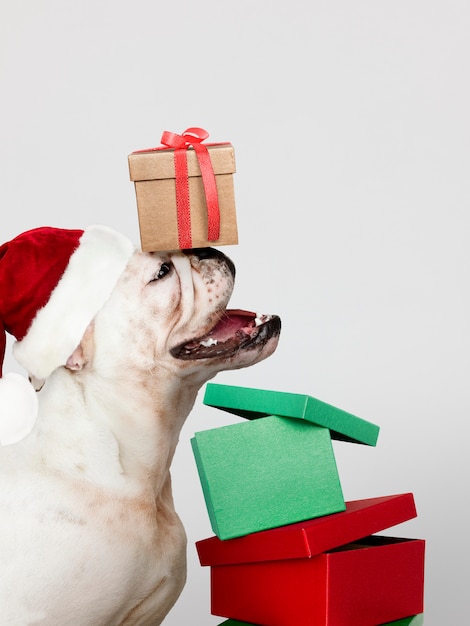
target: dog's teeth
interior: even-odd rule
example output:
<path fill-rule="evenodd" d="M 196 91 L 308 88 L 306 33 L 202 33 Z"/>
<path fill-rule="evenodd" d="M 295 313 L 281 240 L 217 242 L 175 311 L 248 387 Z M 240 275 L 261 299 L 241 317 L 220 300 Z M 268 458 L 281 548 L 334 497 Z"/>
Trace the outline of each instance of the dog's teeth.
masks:
<path fill-rule="evenodd" d="M 263 324 L 266 319 L 266 316 L 257 314 L 256 318 L 255 319 L 255 325 L 256 327 L 261 325 L 262 324 Z"/>
<path fill-rule="evenodd" d="M 200 342 L 200 345 L 204 347 L 210 347 L 216 345 L 217 345 L 218 341 L 217 340 L 212 338 L 207 338 L 209 339 Z"/>

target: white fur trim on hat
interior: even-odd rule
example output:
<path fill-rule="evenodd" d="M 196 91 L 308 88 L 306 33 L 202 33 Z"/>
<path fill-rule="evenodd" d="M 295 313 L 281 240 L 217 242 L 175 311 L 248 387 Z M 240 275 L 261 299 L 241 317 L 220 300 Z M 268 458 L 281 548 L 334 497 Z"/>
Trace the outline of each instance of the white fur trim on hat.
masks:
<path fill-rule="evenodd" d="M 64 365 L 68 358 L 79 344 L 87 327 L 109 298 L 113 289 L 134 251 L 134 246 L 126 237 L 111 229 L 103 226 L 91 226 L 84 231 L 79 241 L 79 245 L 71 256 L 67 267 L 45 306 L 38 311 L 25 337 L 13 346 L 13 353 L 18 362 L 34 377 L 44 380 L 58 367 Z"/>
<path fill-rule="evenodd" d="M 38 404 L 37 395 L 30 383 L 22 375 L 15 373 L 8 373 L 0 379 L 0 446 L 12 445 L 24 439 L 33 429 L 36 421 L 38 409 Z"/>

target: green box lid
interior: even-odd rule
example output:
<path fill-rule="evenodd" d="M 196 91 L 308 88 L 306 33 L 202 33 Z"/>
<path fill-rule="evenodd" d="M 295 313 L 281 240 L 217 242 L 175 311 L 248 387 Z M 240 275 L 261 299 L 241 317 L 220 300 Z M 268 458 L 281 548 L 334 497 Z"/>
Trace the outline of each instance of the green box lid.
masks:
<path fill-rule="evenodd" d="M 333 439 L 376 446 L 379 430 L 378 426 L 308 395 L 299 394 L 224 385 L 209 383 L 206 387 L 203 403 L 247 419 L 255 419 L 272 415 L 302 419 L 312 423 L 329 429 Z"/>

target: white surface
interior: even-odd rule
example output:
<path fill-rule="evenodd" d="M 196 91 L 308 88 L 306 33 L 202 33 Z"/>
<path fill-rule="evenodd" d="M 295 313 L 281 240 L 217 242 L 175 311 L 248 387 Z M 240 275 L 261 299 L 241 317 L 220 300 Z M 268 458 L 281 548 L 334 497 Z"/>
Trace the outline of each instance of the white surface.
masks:
<path fill-rule="evenodd" d="M 233 306 L 281 315 L 284 334 L 273 358 L 251 369 L 219 375 L 217 382 L 310 394 L 382 426 L 376 449 L 340 443 L 334 445 L 346 500 L 412 491 L 420 517 L 387 533 L 427 539 L 425 626 L 462 623 L 468 615 L 468 514 L 467 510 L 469 394 L 469 179 L 469 4 L 463 1 L 276 1 L 200 2 L 25 0 L 0 7 L 0 196 L 2 241 L 39 224 L 79 228 L 97 222 L 116 228 L 138 242 L 138 227 L 133 184 L 128 180 L 127 156 L 130 151 L 158 144 L 163 130 L 180 132 L 190 125 L 206 127 L 212 141 L 231 141 L 235 146 L 238 170 L 235 178 L 240 244 L 226 249 L 239 268 Z M 193 541 L 212 535 L 189 443 L 192 432 L 228 423 L 228 416 L 198 403 L 183 432 L 173 468 L 175 499 L 189 536 L 189 584 L 164 626 L 217 625 L 224 619 L 209 615 L 209 572 L 198 565 Z M 5 371 L 16 367 L 8 355 Z"/>

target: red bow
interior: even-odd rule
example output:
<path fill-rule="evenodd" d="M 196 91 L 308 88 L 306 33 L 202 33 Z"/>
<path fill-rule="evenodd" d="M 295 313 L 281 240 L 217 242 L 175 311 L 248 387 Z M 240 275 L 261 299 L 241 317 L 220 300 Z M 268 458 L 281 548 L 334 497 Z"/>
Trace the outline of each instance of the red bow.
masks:
<path fill-rule="evenodd" d="M 186 149 L 191 145 L 196 154 L 200 168 L 205 193 L 208 219 L 208 241 L 214 241 L 220 238 L 220 215 L 216 181 L 209 153 L 206 146 L 201 143 L 210 135 L 202 128 L 189 128 L 180 135 L 167 131 L 162 133 L 161 144 L 174 149 L 175 176 L 179 245 L 180 249 L 188 249 L 192 247 L 190 206 L 189 195 L 189 186 Z"/>

